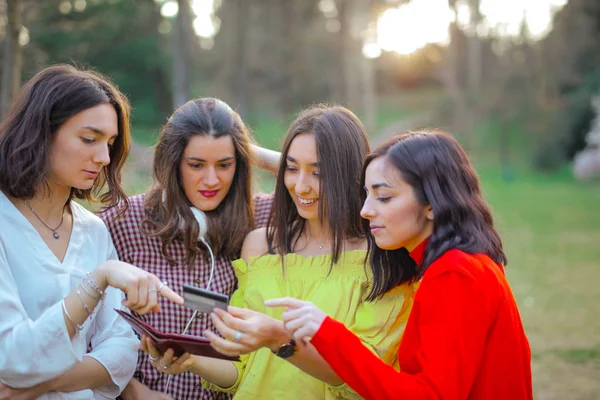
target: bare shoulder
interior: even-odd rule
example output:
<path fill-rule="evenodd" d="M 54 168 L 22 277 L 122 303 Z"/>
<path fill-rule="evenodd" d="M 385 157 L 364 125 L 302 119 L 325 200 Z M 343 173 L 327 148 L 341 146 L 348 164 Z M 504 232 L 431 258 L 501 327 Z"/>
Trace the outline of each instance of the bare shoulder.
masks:
<path fill-rule="evenodd" d="M 268 247 L 266 237 L 267 230 L 263 227 L 252 231 L 247 235 L 244 241 L 241 252 L 241 256 L 247 264 L 249 257 L 260 256 L 268 252 Z"/>

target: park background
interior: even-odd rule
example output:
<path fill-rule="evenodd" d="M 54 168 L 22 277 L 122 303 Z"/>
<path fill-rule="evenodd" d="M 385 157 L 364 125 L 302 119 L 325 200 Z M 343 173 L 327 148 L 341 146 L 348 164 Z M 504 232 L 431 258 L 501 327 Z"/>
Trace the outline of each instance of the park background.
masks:
<path fill-rule="evenodd" d="M 144 191 L 151 183 L 152 148 L 162 125 L 175 107 L 196 96 L 216 96 L 233 106 L 247 122 L 259 144 L 278 150 L 288 125 L 300 109 L 312 103 L 339 103 L 353 109 L 364 121 L 373 145 L 409 129 L 436 127 L 448 130 L 461 142 L 473 160 L 482 179 L 484 194 L 492 208 L 510 260 L 506 271 L 516 297 L 532 348 L 535 399 L 598 399 L 600 395 L 600 184 L 600 97 L 600 58 L 600 0 L 87 0 L 0 0 L 0 117 L 4 115 L 18 87 L 40 69 L 54 63 L 68 63 L 96 69 L 112 78 L 132 102 L 134 143 L 123 181 L 130 195 Z M 259 173 L 258 190 L 272 191 L 273 178 Z"/>

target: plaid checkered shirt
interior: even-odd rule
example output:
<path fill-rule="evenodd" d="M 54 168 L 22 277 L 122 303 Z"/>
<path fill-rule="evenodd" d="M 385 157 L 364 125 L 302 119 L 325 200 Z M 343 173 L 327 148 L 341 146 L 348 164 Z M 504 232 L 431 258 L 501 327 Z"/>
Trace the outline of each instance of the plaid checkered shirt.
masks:
<path fill-rule="evenodd" d="M 181 264 L 173 268 L 162 255 L 160 238 L 143 236 L 140 229 L 143 219 L 143 202 L 145 194 L 130 197 L 130 207 L 124 215 L 115 220 L 118 207 L 105 211 L 99 215 L 107 225 L 120 259 L 153 273 L 177 292 L 181 293 L 183 283 L 205 288 L 210 275 L 211 265 L 210 258 L 198 255 L 195 268 L 191 269 L 184 266 L 185 252 L 183 242 L 177 239 L 169 248 L 169 253 Z M 212 400 L 231 399 L 230 395 L 219 392 L 215 392 L 202 388 L 200 377 L 190 372 L 185 372 L 171 378 L 168 394 L 178 400 L 192 399 L 196 400 Z M 192 315 L 193 311 L 176 305 L 160 297 L 161 313 L 150 313 L 142 317 L 143 320 L 162 332 L 181 333 Z M 230 258 L 219 256 L 215 257 L 215 272 L 211 286 L 211 290 L 228 295 L 232 294 L 237 284 Z M 145 354 L 140 350 L 137 367 L 133 377 L 153 390 L 164 392 L 168 375 L 163 374 L 154 368 Z M 273 195 L 259 194 L 253 198 L 255 224 L 257 228 L 265 226 L 273 203 Z M 209 316 L 199 312 L 197 318 L 188 329 L 187 334 L 200 336 L 205 329 L 215 329 Z"/>

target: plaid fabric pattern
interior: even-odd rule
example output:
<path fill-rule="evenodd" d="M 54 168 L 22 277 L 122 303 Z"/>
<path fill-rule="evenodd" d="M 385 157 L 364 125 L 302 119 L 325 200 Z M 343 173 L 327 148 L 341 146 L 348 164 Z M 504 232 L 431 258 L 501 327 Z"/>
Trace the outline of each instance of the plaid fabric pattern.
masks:
<path fill-rule="evenodd" d="M 130 197 L 130 207 L 124 215 L 115 221 L 116 208 L 104 212 L 99 215 L 107 225 L 120 259 L 144 269 L 154 274 L 176 291 L 181 293 L 183 283 L 205 288 L 210 275 L 211 265 L 209 257 L 199 256 L 194 269 L 190 270 L 184 266 L 185 253 L 182 241 L 175 241 L 169 248 L 170 253 L 181 266 L 171 267 L 161 254 L 161 243 L 159 238 L 145 237 L 140 230 L 143 219 L 143 202 L 145 194 Z M 181 333 L 192 315 L 194 311 L 173 304 L 159 296 L 161 309 L 160 313 L 152 313 L 142 316 L 143 320 L 163 332 Z M 219 400 L 232 398 L 228 394 L 210 391 L 202 388 L 200 377 L 189 372 L 172 376 L 168 394 L 178 400 L 192 399 L 196 400 Z M 215 259 L 215 271 L 210 290 L 231 296 L 237 284 L 232 265 L 232 260 L 218 255 Z M 147 356 L 140 350 L 137 367 L 134 377 L 153 390 L 164 392 L 168 376 L 156 370 L 151 364 Z M 273 201 L 273 195 L 261 194 L 254 196 L 254 212 L 256 228 L 266 225 Z M 188 329 L 187 334 L 200 336 L 205 329 L 214 329 L 211 319 L 206 314 L 200 313 Z"/>

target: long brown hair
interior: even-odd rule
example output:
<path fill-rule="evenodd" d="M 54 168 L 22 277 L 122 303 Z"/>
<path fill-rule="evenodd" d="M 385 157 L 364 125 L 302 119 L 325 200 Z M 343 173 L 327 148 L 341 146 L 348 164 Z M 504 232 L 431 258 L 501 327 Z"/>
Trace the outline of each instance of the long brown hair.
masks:
<path fill-rule="evenodd" d="M 434 213 L 433 232 L 429 238 L 421 265 L 416 265 L 405 248 L 393 250 L 383 250 L 377 247 L 375 240 L 370 232 L 369 221 L 364 218 L 363 225 L 369 245 L 370 263 L 373 273 L 373 286 L 368 300 L 374 300 L 396 286 L 422 277 L 428 267 L 443 254 L 452 249 L 458 249 L 471 254 L 475 253 L 486 254 L 495 262 L 505 264 L 507 263 L 500 236 L 494 227 L 492 213 L 482 196 L 477 175 L 465 152 L 453 137 L 442 131 L 421 131 L 396 136 L 380 146 L 365 160 L 361 180 L 361 196 L 364 202 L 366 195 L 364 188 L 366 170 L 371 161 L 380 157 L 385 157 L 389 164 L 398 170 L 403 178 L 412 188 L 420 205 L 430 205 Z"/>
<path fill-rule="evenodd" d="M 236 169 L 231 187 L 226 196 L 216 209 L 206 212 L 208 223 L 207 239 L 216 255 L 234 258 L 238 257 L 246 234 L 254 228 L 254 220 L 252 211 L 251 170 L 252 163 L 250 146 L 251 140 L 247 130 L 239 115 L 224 102 L 213 98 L 200 98 L 186 102 L 176 110 L 162 129 L 155 151 L 153 167 L 154 184 L 144 200 L 144 214 L 143 229 L 145 234 L 159 237 L 162 242 L 162 254 L 172 265 L 176 262 L 169 254 L 168 248 L 173 241 L 179 238 L 183 239 L 186 250 L 186 263 L 189 268 L 193 266 L 199 251 L 205 252 L 204 247 L 199 248 L 197 239 L 199 228 L 190 209 L 191 204 L 182 187 L 180 172 L 180 162 L 191 137 L 198 135 L 219 138 L 225 136 L 231 136 L 235 148 L 236 160 Z"/>
<path fill-rule="evenodd" d="M 84 190 L 72 188 L 72 197 L 94 201 L 97 195 L 100 201 L 110 207 L 118 203 L 123 204 L 123 212 L 128 207 L 127 197 L 120 185 L 122 167 L 129 151 L 130 143 L 130 131 L 129 120 L 130 108 L 127 98 L 103 75 L 91 70 L 81 70 L 69 65 L 54 65 L 39 72 L 24 85 L 19 92 L 8 115 L 0 127 L 0 190 L 15 198 L 30 199 L 40 190 L 48 192 L 49 152 L 57 130 L 69 119 L 78 113 L 101 104 L 111 104 L 115 109 L 118 120 L 118 135 L 109 153 L 111 162 L 102 168 L 91 189 Z M 107 182 L 109 190 L 100 194 Z"/>
<path fill-rule="evenodd" d="M 288 152 L 292 142 L 297 135 L 311 132 L 315 137 L 319 167 L 319 199 L 318 212 L 321 223 L 327 222 L 332 246 L 332 265 L 337 262 L 343 249 L 344 240 L 362 237 L 360 212 L 361 204 L 359 196 L 360 172 L 362 163 L 369 150 L 369 146 L 365 130 L 359 119 L 349 110 L 341 106 L 333 106 L 317 105 L 302 111 L 290 127 L 284 142 L 276 183 L 273 206 L 267 227 L 267 237 L 268 247 L 271 254 L 278 253 L 282 258 L 286 254 L 294 251 L 297 243 L 306 226 L 306 220 L 299 216 L 297 209 L 286 188 L 284 178 Z"/>

